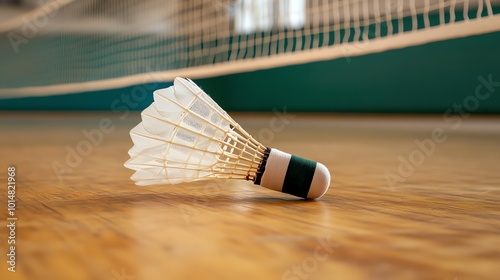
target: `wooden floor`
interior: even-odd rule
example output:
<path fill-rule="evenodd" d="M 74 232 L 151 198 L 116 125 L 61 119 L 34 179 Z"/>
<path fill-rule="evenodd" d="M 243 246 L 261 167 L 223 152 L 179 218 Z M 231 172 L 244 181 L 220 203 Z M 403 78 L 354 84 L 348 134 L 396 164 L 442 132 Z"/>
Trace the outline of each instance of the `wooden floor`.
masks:
<path fill-rule="evenodd" d="M 133 173 L 122 165 L 128 159 L 127 151 L 132 144 L 127 132 L 140 121 L 139 114 L 53 113 L 4 113 L 0 113 L 1 219 L 7 225 L 7 166 L 15 165 L 17 182 L 16 229 L 16 273 L 8 272 L 7 253 L 8 227 L 0 226 L 1 262 L 0 279 L 104 279 L 108 280 L 195 279 L 444 279 L 455 280 L 478 279 L 499 279 L 500 269 L 500 117 L 471 117 L 445 122 L 441 116 L 391 116 L 287 115 L 281 131 L 270 123 L 274 115 L 235 114 L 235 119 L 266 145 L 325 163 L 332 173 L 331 189 L 319 201 L 307 201 L 264 189 L 244 181 L 210 181 L 170 186 L 136 187 L 129 178 Z M 444 130 L 438 141 L 432 140 L 432 131 Z M 92 145 L 83 133 L 84 129 L 95 137 Z M 97 131 L 100 123 L 110 129 Z M 416 145 L 416 140 L 425 143 L 424 149 Z"/>

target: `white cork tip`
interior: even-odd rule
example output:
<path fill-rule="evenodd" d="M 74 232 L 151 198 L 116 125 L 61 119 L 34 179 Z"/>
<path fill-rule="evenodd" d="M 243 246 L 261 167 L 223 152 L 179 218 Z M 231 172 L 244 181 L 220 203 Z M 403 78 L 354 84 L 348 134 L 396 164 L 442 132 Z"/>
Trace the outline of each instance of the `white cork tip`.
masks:
<path fill-rule="evenodd" d="M 314 199 L 322 197 L 327 191 L 329 189 L 330 183 L 330 173 L 326 166 L 321 163 L 318 162 L 315 171 L 311 185 L 311 186 L 308 193 L 307 198 Z"/>

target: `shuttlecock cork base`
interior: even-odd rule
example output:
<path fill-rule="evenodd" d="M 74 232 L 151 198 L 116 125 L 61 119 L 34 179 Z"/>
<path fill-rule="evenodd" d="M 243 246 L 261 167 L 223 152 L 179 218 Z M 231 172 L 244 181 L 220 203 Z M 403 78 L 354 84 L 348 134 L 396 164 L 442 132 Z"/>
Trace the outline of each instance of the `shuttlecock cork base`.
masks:
<path fill-rule="evenodd" d="M 134 145 L 129 151 L 130 159 L 125 163 L 126 167 L 136 171 L 131 178 L 139 185 L 174 184 L 206 179 L 231 179 L 248 180 L 267 188 L 305 198 L 315 199 L 321 197 L 328 189 L 330 182 L 330 175 L 327 168 L 322 164 L 292 155 L 273 148 L 267 148 L 256 140 L 237 123 L 209 96 L 190 79 L 176 78 L 172 87 L 154 91 L 154 102 L 141 113 L 142 122 L 132 129 L 130 133 Z"/>
<path fill-rule="evenodd" d="M 321 197 L 328 190 L 330 182 L 330 174 L 328 170 L 323 164 L 319 163 L 293 155 L 289 154 L 273 148 L 268 148 L 261 163 L 258 168 L 257 175 L 254 183 L 273 190 L 278 191 L 300 197 L 313 199 Z"/>

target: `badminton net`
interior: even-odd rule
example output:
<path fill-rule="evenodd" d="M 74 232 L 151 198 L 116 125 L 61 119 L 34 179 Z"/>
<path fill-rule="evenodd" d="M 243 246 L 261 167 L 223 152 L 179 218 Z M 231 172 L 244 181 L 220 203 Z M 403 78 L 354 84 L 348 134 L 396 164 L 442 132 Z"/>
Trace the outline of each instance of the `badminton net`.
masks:
<path fill-rule="evenodd" d="M 31 0 L 20 6 L 1 5 L 0 11 L 9 11 L 0 22 L 0 34 L 5 39 L 0 42 L 0 97 L 13 97 L 60 94 L 108 89 L 150 82 L 171 81 L 177 76 L 201 78 L 318 61 L 345 58 L 451 39 L 500 31 L 500 0 L 249 0 L 183 0 L 173 1 L 151 0 L 118 0 L 110 1 L 88 0 Z"/>

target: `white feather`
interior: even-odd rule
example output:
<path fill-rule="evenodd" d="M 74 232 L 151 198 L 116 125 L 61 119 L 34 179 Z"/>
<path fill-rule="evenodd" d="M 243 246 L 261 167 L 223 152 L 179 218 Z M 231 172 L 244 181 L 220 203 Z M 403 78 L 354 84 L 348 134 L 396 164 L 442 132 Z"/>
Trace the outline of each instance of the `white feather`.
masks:
<path fill-rule="evenodd" d="M 154 102 L 141 113 L 142 122 L 132 129 L 130 133 L 134 145 L 129 151 L 130 159 L 125 163 L 126 167 L 135 171 L 131 178 L 135 181 L 137 185 L 174 184 L 209 178 L 219 178 L 253 180 L 255 183 L 274 190 L 280 190 L 281 186 L 276 184 L 271 180 L 264 181 L 266 174 L 283 182 L 287 173 L 283 174 L 283 166 L 288 166 L 291 157 L 278 157 L 278 161 L 273 155 L 287 154 L 277 150 L 269 149 L 258 142 L 244 130 L 198 86 L 188 79 L 176 78 L 173 85 L 166 89 L 154 91 Z M 330 175 L 326 167 L 318 163 L 315 167 L 313 177 L 306 196 L 300 191 L 295 194 L 301 197 L 317 198 L 324 194 L 329 187 Z M 262 164 L 268 156 L 274 160 L 273 164 L 266 166 Z"/>
<path fill-rule="evenodd" d="M 125 163 L 126 167 L 136 171 L 131 178 L 139 185 L 161 184 L 166 183 L 173 184 L 210 177 L 239 176 L 252 165 L 247 163 L 237 155 L 230 155 L 236 150 L 245 155 L 248 153 L 249 147 L 243 150 L 241 142 L 241 135 L 235 134 L 234 127 L 239 127 L 209 96 L 190 80 L 180 78 L 176 78 L 172 87 L 154 91 L 154 102 L 141 113 L 142 122 L 132 129 L 130 133 L 134 145 L 129 151 L 130 159 Z"/>

